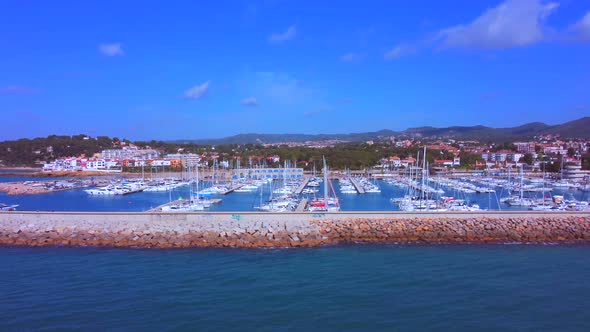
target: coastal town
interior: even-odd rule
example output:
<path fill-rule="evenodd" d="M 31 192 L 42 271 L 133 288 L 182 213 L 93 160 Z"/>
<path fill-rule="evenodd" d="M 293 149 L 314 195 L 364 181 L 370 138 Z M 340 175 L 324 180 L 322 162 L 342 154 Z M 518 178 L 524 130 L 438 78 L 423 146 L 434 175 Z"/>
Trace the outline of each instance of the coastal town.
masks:
<path fill-rule="evenodd" d="M 382 151 L 382 157 L 373 165 L 365 165 L 364 169 L 370 172 L 378 169 L 393 170 L 415 166 L 416 160 L 415 156 L 410 155 L 410 151 L 425 147 L 430 151 L 435 151 L 441 155 L 432 158 L 431 168 L 439 172 L 451 171 L 459 169 L 470 170 L 498 169 L 523 166 L 526 172 L 539 172 L 547 165 L 547 172 L 555 172 L 557 165 L 562 164 L 576 167 L 569 169 L 590 170 L 590 161 L 581 157 L 590 153 L 590 140 L 572 139 L 563 139 L 558 136 L 547 135 L 536 137 L 530 141 L 487 145 L 477 141 L 404 139 L 398 140 L 394 137 L 389 137 L 387 141 L 367 141 L 362 143 L 368 149 L 377 144 L 385 147 Z M 288 159 L 288 153 L 265 155 L 246 155 L 239 145 L 230 152 L 217 152 L 215 145 L 204 149 L 204 154 L 186 153 L 180 147 L 176 153 L 168 153 L 148 146 L 140 147 L 136 144 L 115 141 L 116 148 L 106 149 L 91 156 L 84 155 L 63 157 L 50 161 L 37 160 L 42 172 L 120 172 L 124 170 L 135 171 L 142 168 L 164 168 L 178 171 L 184 168 L 193 166 L 227 168 L 252 167 L 275 167 L 286 160 L 309 169 L 314 160 Z M 337 144 L 345 145 L 350 142 L 334 141 L 313 141 L 309 142 L 287 142 L 264 144 L 264 148 L 283 147 L 288 152 L 289 148 L 302 147 L 311 149 L 332 148 Z M 388 146 L 392 152 L 401 150 L 402 154 L 387 153 Z M 583 177 L 587 172 L 578 172 L 577 177 Z M 46 150 L 51 153 L 53 148 L 49 145 Z"/>
<path fill-rule="evenodd" d="M 232 145 L 209 145 L 130 142 L 126 140 L 100 138 L 103 146 L 109 147 L 90 154 L 66 155 L 50 160 L 34 160 L 39 167 L 30 180 L 13 182 L 0 182 L 0 191 L 12 196 L 43 194 L 65 191 L 76 191 L 89 196 L 106 196 L 153 192 L 168 194 L 184 192 L 183 199 L 169 201 L 149 210 L 158 211 L 204 211 L 217 204 L 222 211 L 225 207 L 223 195 L 249 193 L 248 200 L 261 196 L 249 209 L 273 212 L 306 211 L 337 211 L 349 208 L 344 197 L 354 194 L 363 197 L 370 195 L 388 196 L 379 209 L 407 211 L 476 211 L 484 209 L 524 209 L 549 211 L 574 210 L 590 210 L 586 193 L 590 190 L 590 141 L 581 139 L 566 139 L 556 135 L 541 135 L 527 141 L 481 143 L 477 140 L 464 140 L 436 137 L 401 137 L 389 136 L 361 142 L 349 142 L 338 140 Z M 54 155 L 55 146 L 48 145 L 32 152 L 38 155 Z M 100 139 L 82 135 L 75 138 L 87 144 Z"/>

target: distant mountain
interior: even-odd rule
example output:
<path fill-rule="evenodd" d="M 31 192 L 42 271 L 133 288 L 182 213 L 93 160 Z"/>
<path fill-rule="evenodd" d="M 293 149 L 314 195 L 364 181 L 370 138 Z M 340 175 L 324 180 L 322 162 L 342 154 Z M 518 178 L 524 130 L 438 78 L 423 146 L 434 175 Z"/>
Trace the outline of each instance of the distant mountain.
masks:
<path fill-rule="evenodd" d="M 261 134 L 250 133 L 246 134 L 240 134 L 217 139 L 177 140 L 173 142 L 179 143 L 183 142 L 190 143 L 215 145 L 234 144 L 245 144 L 268 143 L 291 142 L 322 141 L 333 140 L 337 140 L 353 142 L 371 140 L 388 137 L 400 133 L 389 130 L 382 130 L 375 132 L 340 134 Z"/>
<path fill-rule="evenodd" d="M 550 134 L 559 134 L 563 137 L 588 138 L 590 137 L 590 117 L 586 117 L 576 120 L 572 121 L 559 125 L 549 127 L 544 130 L 543 133 Z"/>
<path fill-rule="evenodd" d="M 535 122 L 515 127 L 505 128 L 495 128 L 483 126 L 455 126 L 444 128 L 425 127 L 415 128 L 409 128 L 401 133 L 411 136 L 431 137 L 456 138 L 467 139 L 490 140 L 508 140 L 531 137 L 547 132 L 551 126 L 539 122 Z"/>
<path fill-rule="evenodd" d="M 216 139 L 177 140 L 173 142 L 180 143 L 182 142 L 213 145 L 234 144 L 294 142 L 337 140 L 352 142 L 386 139 L 391 136 L 404 137 L 474 139 L 484 141 L 506 141 L 531 138 L 536 135 L 547 134 L 557 134 L 567 138 L 590 138 L 590 116 L 558 125 L 549 125 L 539 122 L 534 122 L 515 127 L 503 128 L 495 128 L 484 126 L 454 126 L 442 128 L 430 127 L 424 127 L 410 128 L 400 132 L 385 129 L 374 132 L 339 134 L 258 134 L 254 133 L 242 134 Z"/>

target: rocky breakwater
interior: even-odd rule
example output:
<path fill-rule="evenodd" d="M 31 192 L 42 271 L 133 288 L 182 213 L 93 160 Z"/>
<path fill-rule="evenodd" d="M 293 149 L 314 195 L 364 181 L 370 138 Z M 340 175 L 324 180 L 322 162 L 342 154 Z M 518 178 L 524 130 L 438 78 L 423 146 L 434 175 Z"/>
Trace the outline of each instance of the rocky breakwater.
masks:
<path fill-rule="evenodd" d="M 152 247 L 164 248 L 183 247 L 260 247 L 313 246 L 321 244 L 321 237 L 318 227 L 310 224 L 305 218 L 290 219 L 288 215 L 243 214 L 217 214 L 213 213 L 197 214 L 133 213 L 33 213 L 11 212 L 0 214 L 0 245 L 49 246 L 53 245 L 70 246 Z"/>
<path fill-rule="evenodd" d="M 341 213 L 327 214 L 289 213 L 285 214 L 239 213 L 168 214 L 162 213 L 36 213 L 8 212 L 0 214 L 0 245 L 45 246 L 49 245 L 74 246 L 151 247 L 165 248 L 182 247 L 295 247 L 354 242 L 422 242 L 426 243 L 455 242 L 575 242 L 590 241 L 590 213 L 554 213 L 550 214 L 528 213 L 450 213 L 428 214 L 388 213 Z"/>
<path fill-rule="evenodd" d="M 502 242 L 590 242 L 590 214 L 562 214 L 558 213 L 544 214 L 525 213 L 505 214 L 493 214 L 479 213 L 463 216 L 442 214 L 438 216 L 433 215 L 383 219 L 365 218 L 319 220 L 312 222 L 319 227 L 321 236 L 329 238 L 331 242 L 414 242 L 437 243 L 458 243 L 471 242 L 475 243 Z"/>

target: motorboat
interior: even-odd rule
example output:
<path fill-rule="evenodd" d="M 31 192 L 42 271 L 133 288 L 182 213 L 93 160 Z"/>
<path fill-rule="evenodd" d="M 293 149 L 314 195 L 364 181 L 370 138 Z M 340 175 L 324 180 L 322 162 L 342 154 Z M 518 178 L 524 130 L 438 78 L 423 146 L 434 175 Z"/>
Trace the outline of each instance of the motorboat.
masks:
<path fill-rule="evenodd" d="M 0 203 L 0 211 L 15 211 L 16 209 L 19 205 L 8 205 Z"/>
<path fill-rule="evenodd" d="M 123 193 L 123 189 L 117 186 L 109 185 L 107 186 L 90 189 L 84 190 L 87 194 L 95 196 L 102 196 L 119 195 Z"/>
<path fill-rule="evenodd" d="M 178 204 L 168 205 L 161 208 L 162 213 L 163 212 L 186 212 L 199 211 L 203 211 L 205 207 L 204 205 L 199 202 L 192 202 L 194 203 L 186 204 Z"/>

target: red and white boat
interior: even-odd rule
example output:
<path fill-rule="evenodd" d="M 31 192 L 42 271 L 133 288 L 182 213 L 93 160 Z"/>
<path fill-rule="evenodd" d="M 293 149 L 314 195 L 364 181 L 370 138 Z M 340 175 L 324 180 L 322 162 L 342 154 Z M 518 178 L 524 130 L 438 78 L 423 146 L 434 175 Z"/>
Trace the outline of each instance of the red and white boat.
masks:
<path fill-rule="evenodd" d="M 308 204 L 308 211 L 313 212 L 320 211 L 331 212 L 340 211 L 340 202 L 332 185 L 328 179 L 328 169 L 325 158 L 323 159 L 324 167 L 324 197 L 311 200 Z"/>

